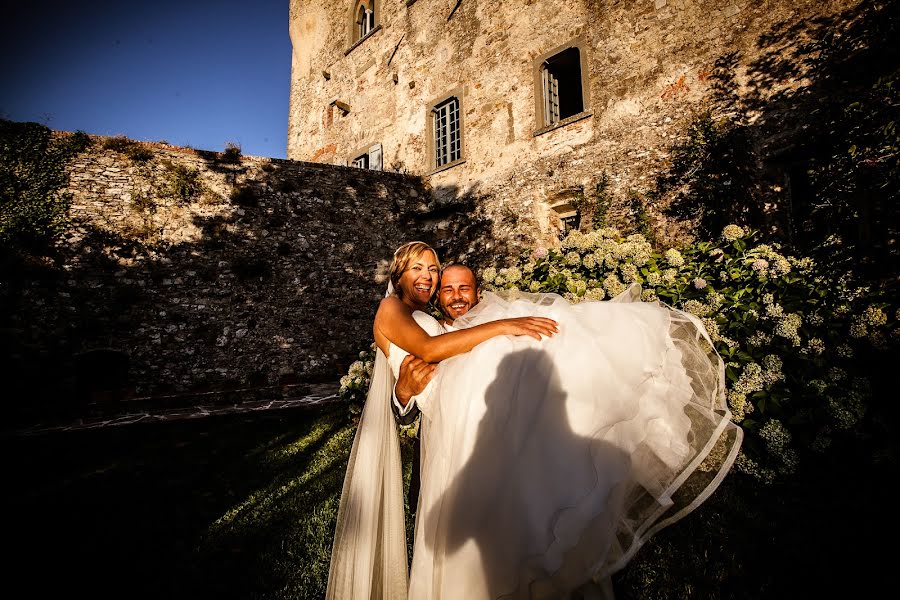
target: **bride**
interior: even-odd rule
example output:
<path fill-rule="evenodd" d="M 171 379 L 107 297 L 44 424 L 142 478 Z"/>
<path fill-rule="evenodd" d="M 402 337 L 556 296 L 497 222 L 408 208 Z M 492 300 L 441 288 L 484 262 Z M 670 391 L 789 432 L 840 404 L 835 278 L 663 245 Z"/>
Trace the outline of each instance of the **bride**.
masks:
<path fill-rule="evenodd" d="M 489 293 L 470 311 L 453 322 L 458 331 L 447 333 L 423 310 L 438 286 L 439 264 L 434 250 L 419 241 L 398 248 L 391 267 L 389 292 L 375 316 L 374 333 L 378 349 L 368 397 L 351 452 L 338 515 L 327 596 L 336 600 L 364 598 L 561 598 L 589 594 L 592 585 L 622 568 L 647 537 L 690 512 L 711 494 L 732 465 L 741 441 L 741 430 L 732 424 L 724 399 L 724 369 L 703 328 L 692 316 L 654 303 L 642 303 L 629 291 L 611 301 L 570 304 L 555 294 L 523 294 L 505 299 Z M 422 448 L 421 488 L 411 573 L 408 578 L 399 447 L 389 403 L 397 370 L 407 352 L 440 364 L 428 402 L 420 401 Z"/>

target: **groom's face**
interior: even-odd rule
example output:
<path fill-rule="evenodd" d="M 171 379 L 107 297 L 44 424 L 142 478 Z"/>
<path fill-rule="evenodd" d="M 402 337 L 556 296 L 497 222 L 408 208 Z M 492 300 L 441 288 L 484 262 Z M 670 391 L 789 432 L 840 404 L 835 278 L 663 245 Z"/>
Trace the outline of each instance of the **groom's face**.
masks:
<path fill-rule="evenodd" d="M 474 273 L 469 268 L 462 265 L 451 265 L 442 272 L 438 294 L 439 307 L 451 322 L 467 312 L 478 303 L 478 288 Z"/>

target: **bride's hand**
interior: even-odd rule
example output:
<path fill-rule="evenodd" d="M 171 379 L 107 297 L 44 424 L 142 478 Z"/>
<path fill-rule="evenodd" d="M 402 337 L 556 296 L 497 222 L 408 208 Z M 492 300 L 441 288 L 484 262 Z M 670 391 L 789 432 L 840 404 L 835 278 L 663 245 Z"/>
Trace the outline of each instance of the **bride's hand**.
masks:
<path fill-rule="evenodd" d="M 532 337 L 540 341 L 542 336 L 551 337 L 558 332 L 558 323 L 552 319 L 541 317 L 519 317 L 500 320 L 504 327 L 504 334 L 511 335 L 524 335 Z"/>

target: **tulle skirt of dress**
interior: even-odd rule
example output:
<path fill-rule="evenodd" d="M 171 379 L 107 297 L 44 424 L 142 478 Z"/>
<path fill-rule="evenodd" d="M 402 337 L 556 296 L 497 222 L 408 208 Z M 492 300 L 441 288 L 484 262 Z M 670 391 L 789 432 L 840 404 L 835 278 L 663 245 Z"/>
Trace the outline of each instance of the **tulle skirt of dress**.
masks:
<path fill-rule="evenodd" d="M 571 304 L 555 294 L 523 294 L 507 299 L 487 293 L 480 304 L 454 325 L 466 327 L 505 317 L 533 315 L 552 317 L 560 323 L 560 333 L 541 342 L 522 336 L 497 337 L 441 364 L 432 396 L 422 403 L 422 477 L 409 591 L 410 599 L 564 598 L 590 580 L 598 581 L 621 569 L 649 535 L 686 515 L 711 494 L 734 462 L 743 432 L 731 422 L 724 396 L 724 369 L 701 324 L 693 317 L 656 303 L 642 303 L 630 292 L 612 301 Z"/>

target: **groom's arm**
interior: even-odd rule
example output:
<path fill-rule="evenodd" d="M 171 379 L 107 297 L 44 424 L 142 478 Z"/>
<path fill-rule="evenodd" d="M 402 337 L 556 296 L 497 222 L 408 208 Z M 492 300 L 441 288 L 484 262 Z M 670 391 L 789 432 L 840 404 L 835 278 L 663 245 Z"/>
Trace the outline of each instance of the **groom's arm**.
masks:
<path fill-rule="evenodd" d="M 396 420 L 402 425 L 407 425 L 413 422 L 419 411 L 416 405 L 416 397 L 424 391 L 434 375 L 436 365 L 427 363 L 419 358 L 409 355 L 402 361 L 395 387 L 392 402 L 392 407 Z"/>

